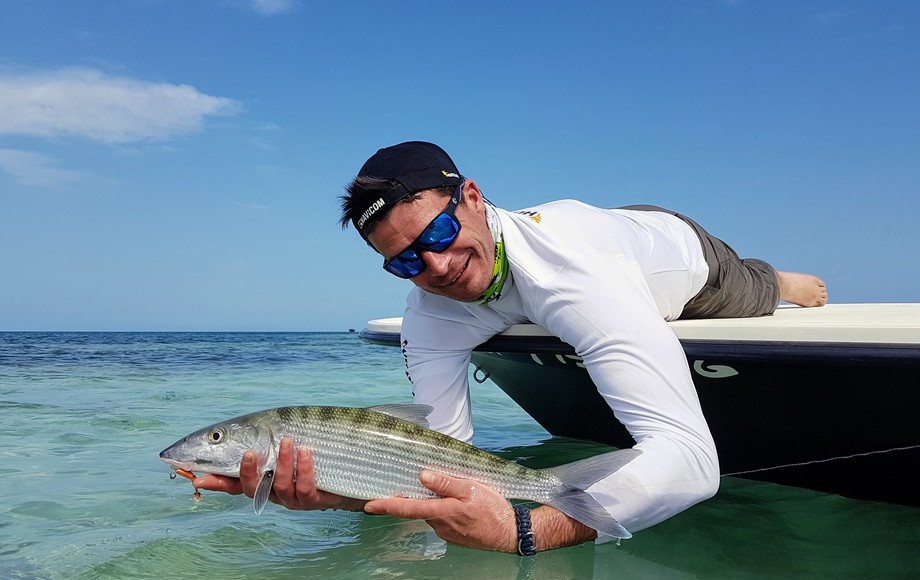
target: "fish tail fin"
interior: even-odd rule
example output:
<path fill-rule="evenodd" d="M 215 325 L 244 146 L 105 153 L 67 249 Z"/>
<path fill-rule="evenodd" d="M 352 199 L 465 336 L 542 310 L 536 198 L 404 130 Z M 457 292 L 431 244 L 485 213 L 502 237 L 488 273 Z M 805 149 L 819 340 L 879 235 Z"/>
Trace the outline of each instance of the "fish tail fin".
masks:
<path fill-rule="evenodd" d="M 603 454 L 582 460 L 547 469 L 558 477 L 569 488 L 563 494 L 545 503 L 601 533 L 617 538 L 626 539 L 631 538 L 631 533 L 624 527 L 591 496 L 583 490 L 600 480 L 614 473 L 641 454 L 640 450 L 626 449 Z"/>

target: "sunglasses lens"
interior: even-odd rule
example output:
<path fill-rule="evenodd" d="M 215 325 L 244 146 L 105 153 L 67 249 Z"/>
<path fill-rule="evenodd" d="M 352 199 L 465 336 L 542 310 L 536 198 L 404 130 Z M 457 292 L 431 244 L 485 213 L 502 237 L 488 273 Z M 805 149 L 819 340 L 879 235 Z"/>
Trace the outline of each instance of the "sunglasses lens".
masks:
<path fill-rule="evenodd" d="M 384 268 L 389 272 L 401 278 L 411 278 L 419 274 L 425 267 L 423 260 L 414 250 L 408 249 L 384 264 Z"/>
<path fill-rule="evenodd" d="M 417 243 L 421 246 L 433 252 L 441 252 L 448 248 L 457 236 L 460 228 L 459 223 L 451 216 L 446 213 L 441 213 L 433 220 L 420 236 Z"/>
<path fill-rule="evenodd" d="M 384 269 L 392 274 L 402 278 L 412 278 L 424 271 L 426 266 L 419 252 L 426 251 L 439 253 L 445 251 L 455 240 L 460 230 L 460 223 L 446 210 L 440 214 L 428 225 L 411 246 L 390 260 L 384 262 Z"/>

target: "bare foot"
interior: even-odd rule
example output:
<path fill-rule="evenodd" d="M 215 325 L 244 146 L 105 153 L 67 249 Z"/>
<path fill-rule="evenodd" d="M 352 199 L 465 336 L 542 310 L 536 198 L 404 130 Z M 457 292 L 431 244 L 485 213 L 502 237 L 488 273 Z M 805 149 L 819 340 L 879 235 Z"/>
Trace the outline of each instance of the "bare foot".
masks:
<path fill-rule="evenodd" d="M 805 307 L 816 307 L 825 305 L 827 301 L 827 290 L 824 281 L 813 275 L 798 273 L 776 271 L 781 300 Z"/>

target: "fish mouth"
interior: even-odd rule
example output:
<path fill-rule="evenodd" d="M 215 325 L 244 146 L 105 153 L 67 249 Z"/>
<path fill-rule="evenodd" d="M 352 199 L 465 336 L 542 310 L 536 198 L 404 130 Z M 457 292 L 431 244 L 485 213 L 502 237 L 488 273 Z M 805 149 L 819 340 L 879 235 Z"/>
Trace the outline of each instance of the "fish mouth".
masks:
<path fill-rule="evenodd" d="M 235 477 L 239 477 L 239 464 L 231 465 L 227 465 L 207 459 L 199 459 L 182 461 L 164 455 L 165 451 L 160 454 L 160 459 L 175 469 L 179 469 L 191 472 L 198 472 Z"/>
<path fill-rule="evenodd" d="M 201 469 L 196 462 L 185 461 L 181 461 L 167 457 L 165 457 L 161 452 L 160 459 L 172 467 L 178 469 L 183 469 L 187 471 L 192 471 L 196 469 L 200 470 Z"/>

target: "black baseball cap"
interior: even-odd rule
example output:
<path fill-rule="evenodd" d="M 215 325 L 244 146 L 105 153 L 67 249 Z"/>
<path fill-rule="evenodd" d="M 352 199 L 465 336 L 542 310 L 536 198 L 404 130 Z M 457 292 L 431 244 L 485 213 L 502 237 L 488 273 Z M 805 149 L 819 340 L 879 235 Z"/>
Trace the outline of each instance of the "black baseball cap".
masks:
<path fill-rule="evenodd" d="M 424 190 L 445 187 L 455 187 L 461 183 L 463 179 L 453 161 L 443 149 L 432 143 L 420 141 L 410 141 L 380 149 L 366 161 L 358 173 L 358 177 L 371 177 L 395 181 L 396 185 L 371 202 L 361 212 L 356 212 L 352 222 L 359 233 L 366 239 L 365 230 L 368 225 L 382 218 L 394 204 L 408 195 Z"/>

